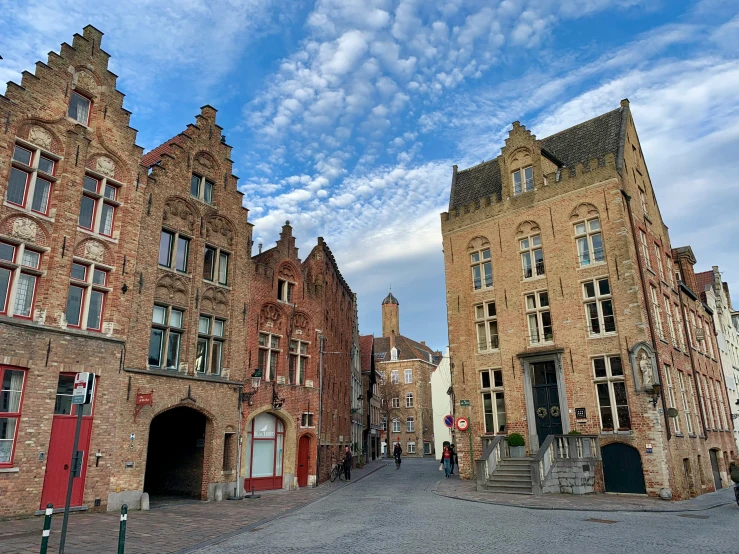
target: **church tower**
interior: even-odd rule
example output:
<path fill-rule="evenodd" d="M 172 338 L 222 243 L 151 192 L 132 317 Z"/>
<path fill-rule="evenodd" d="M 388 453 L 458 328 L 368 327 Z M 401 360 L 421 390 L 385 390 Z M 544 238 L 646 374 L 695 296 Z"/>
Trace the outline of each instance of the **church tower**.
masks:
<path fill-rule="evenodd" d="M 399 301 L 389 291 L 389 293 L 382 303 L 382 337 L 390 337 L 394 333 L 396 336 L 400 334 L 399 329 Z"/>

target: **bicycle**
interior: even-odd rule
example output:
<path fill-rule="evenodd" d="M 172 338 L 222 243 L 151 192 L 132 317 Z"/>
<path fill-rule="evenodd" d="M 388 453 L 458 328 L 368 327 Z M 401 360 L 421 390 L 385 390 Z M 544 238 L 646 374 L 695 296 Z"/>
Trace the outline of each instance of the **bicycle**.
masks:
<path fill-rule="evenodd" d="M 401 463 L 401 459 L 400 456 L 396 456 L 395 458 L 396 470 L 400 468 Z"/>
<path fill-rule="evenodd" d="M 338 478 L 340 481 L 344 481 L 344 472 L 343 463 L 337 463 L 333 468 L 330 474 L 330 481 L 333 482 Z"/>

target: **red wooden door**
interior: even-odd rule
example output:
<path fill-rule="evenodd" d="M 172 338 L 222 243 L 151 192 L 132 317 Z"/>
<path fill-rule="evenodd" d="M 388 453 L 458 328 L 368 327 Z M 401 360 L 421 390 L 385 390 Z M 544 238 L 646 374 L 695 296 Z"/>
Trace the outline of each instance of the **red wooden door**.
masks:
<path fill-rule="evenodd" d="M 73 444 L 77 417 L 77 407 L 71 405 L 71 394 L 74 375 L 60 375 L 59 380 L 50 443 L 47 456 L 46 470 L 41 499 L 40 507 L 45 508 L 48 503 L 52 503 L 54 507 L 63 507 L 65 503 Z M 84 452 L 82 464 L 81 475 L 73 480 L 73 488 L 71 500 L 71 506 L 78 506 L 82 505 L 93 418 L 91 406 L 86 406 L 83 417 L 80 434 L 78 449 Z"/>
<path fill-rule="evenodd" d="M 298 469 L 297 474 L 298 482 L 298 486 L 302 487 L 306 487 L 308 484 L 309 460 L 310 440 L 308 436 L 305 435 L 300 438 L 298 453 Z"/>

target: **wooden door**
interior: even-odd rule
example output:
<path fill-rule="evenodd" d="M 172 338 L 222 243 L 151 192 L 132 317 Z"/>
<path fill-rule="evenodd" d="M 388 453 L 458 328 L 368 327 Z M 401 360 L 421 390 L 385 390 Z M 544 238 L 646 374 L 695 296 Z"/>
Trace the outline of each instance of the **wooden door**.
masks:
<path fill-rule="evenodd" d="M 539 445 L 543 444 L 547 436 L 551 434 L 562 434 L 562 422 L 555 365 L 554 361 L 532 363 L 533 382 L 534 411 Z"/>
<path fill-rule="evenodd" d="M 601 447 L 605 488 L 606 492 L 641 494 L 646 494 L 646 489 L 641 459 L 638 451 L 631 446 L 621 443 L 612 443 Z"/>
<path fill-rule="evenodd" d="M 710 450 L 709 452 L 712 470 L 715 488 L 718 492 L 722 487 L 721 479 L 718 462 L 717 451 L 715 450 Z"/>
<path fill-rule="evenodd" d="M 310 440 L 308 436 L 304 435 L 300 438 L 298 452 L 298 469 L 297 474 L 298 482 L 298 486 L 305 487 L 308 485 L 309 461 L 310 457 Z"/>

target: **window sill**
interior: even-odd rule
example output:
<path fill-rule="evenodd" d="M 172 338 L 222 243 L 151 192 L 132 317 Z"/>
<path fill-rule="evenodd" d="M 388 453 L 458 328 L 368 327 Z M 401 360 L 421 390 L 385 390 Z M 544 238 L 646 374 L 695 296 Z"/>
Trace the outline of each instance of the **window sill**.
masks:
<path fill-rule="evenodd" d="M 212 208 L 216 208 L 215 207 L 214 203 L 209 203 L 198 197 L 191 195 L 190 194 L 190 199 L 198 202 L 199 203 Z"/>
<path fill-rule="evenodd" d="M 244 383 L 243 381 L 236 381 L 224 378 L 221 376 L 197 374 L 191 375 L 171 370 L 151 369 L 123 368 L 125 372 L 145 375 L 151 375 L 164 377 L 215 383 L 221 384 L 232 385 L 243 387 Z"/>
<path fill-rule="evenodd" d="M 614 331 L 615 332 L 610 332 L 599 334 L 590 334 L 588 335 L 588 339 L 595 339 L 606 338 L 615 337 L 619 334 L 618 333 Z"/>
<path fill-rule="evenodd" d="M 526 278 L 526 277 L 521 280 L 521 282 L 533 282 L 541 280 L 546 278 L 546 274 L 542 274 L 540 275 L 534 276 Z"/>
<path fill-rule="evenodd" d="M 166 266 L 158 265 L 157 268 L 166 272 L 190 279 L 192 278 L 192 274 L 187 272 L 183 272 Z"/>
<path fill-rule="evenodd" d="M 0 467 L 0 473 L 19 473 L 21 468 L 17 467 Z"/>
<path fill-rule="evenodd" d="M 587 269 L 595 267 L 600 267 L 606 265 L 606 261 L 604 260 L 605 261 L 594 262 L 589 264 L 583 265 L 581 264 L 578 268 L 578 270 Z"/>
<path fill-rule="evenodd" d="M 232 290 L 230 286 L 226 285 L 210 280 L 203 278 L 203 282 L 209 285 L 215 286 L 222 289 L 228 290 Z"/>
<path fill-rule="evenodd" d="M 674 435 L 675 437 L 680 438 L 685 438 L 685 435 L 682 433 L 678 433 L 677 431 Z"/>
<path fill-rule="evenodd" d="M 113 244 L 118 244 L 119 239 L 104 235 L 82 227 L 77 226 L 77 230 L 82 233 L 104 241 L 109 242 Z"/>
<path fill-rule="evenodd" d="M 497 348 L 496 349 L 492 349 L 483 351 L 479 351 L 479 349 L 476 354 L 479 355 L 483 355 L 495 353 L 499 353 L 501 349 Z"/>
<path fill-rule="evenodd" d="M 652 276 L 656 278 L 656 274 L 654 270 L 651 267 L 646 264 L 645 265 L 645 270 L 649 272 Z"/>
<path fill-rule="evenodd" d="M 634 431 L 630 430 L 615 430 L 617 431 L 609 430 L 601 430 L 600 435 L 612 436 L 617 435 L 632 435 Z"/>
<path fill-rule="evenodd" d="M 473 289 L 473 293 L 486 292 L 488 292 L 494 290 L 494 285 L 489 287 L 484 287 L 477 289 Z"/>
<path fill-rule="evenodd" d="M 35 217 L 50 222 L 55 222 L 55 218 L 45 214 L 31 210 L 30 208 L 19 206 L 20 205 L 9 203 L 7 200 L 3 201 L 3 206 L 8 207 L 13 209 L 24 213 L 30 216 Z"/>
<path fill-rule="evenodd" d="M 76 125 L 80 125 L 86 129 L 92 129 L 89 124 L 89 121 L 87 124 L 79 121 L 67 115 L 64 117 L 70 122 Z"/>

